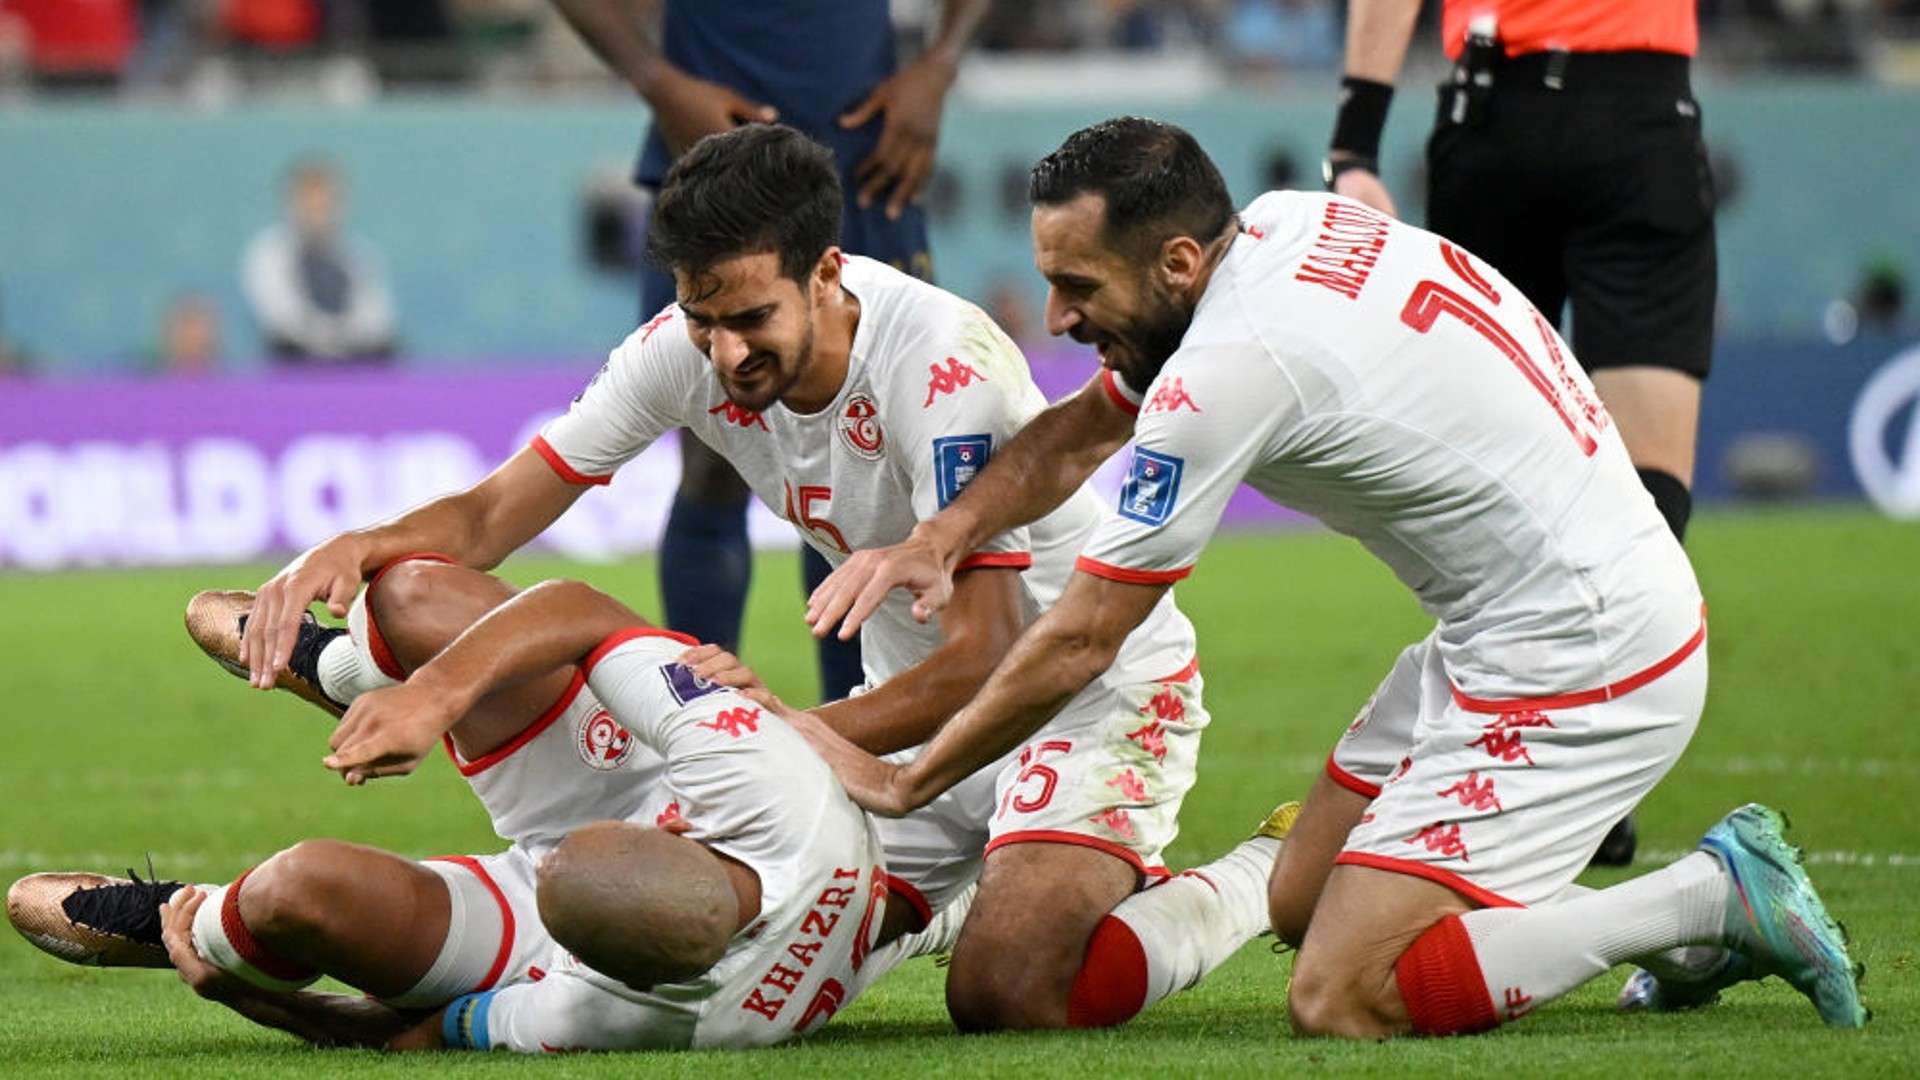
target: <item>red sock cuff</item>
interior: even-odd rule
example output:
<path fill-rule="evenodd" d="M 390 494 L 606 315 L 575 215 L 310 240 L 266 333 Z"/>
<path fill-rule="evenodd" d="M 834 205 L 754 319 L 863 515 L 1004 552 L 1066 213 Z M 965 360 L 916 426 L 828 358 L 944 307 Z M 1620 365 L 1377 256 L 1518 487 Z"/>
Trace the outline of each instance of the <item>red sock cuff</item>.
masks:
<path fill-rule="evenodd" d="M 1493 1029 L 1499 1022 L 1468 934 L 1458 916 L 1448 916 L 1427 930 L 1401 955 L 1396 965 L 1396 982 L 1415 1031 L 1427 1035 L 1469 1034 Z"/>
<path fill-rule="evenodd" d="M 279 956 L 258 941 L 244 923 L 239 908 L 239 897 L 245 881 L 253 870 L 249 869 L 241 873 L 227 890 L 223 898 L 220 916 L 223 933 L 241 959 L 265 975 L 287 982 L 307 981 L 319 976 L 317 971 Z"/>
<path fill-rule="evenodd" d="M 1070 993 L 1068 1007 L 1068 1025 L 1077 1028 L 1108 1027 L 1124 1023 L 1140 1012 L 1145 1005 L 1148 971 L 1143 947 L 1134 932 L 1123 920 L 1110 915 L 1102 918 L 1089 941 L 1083 962 Z"/>

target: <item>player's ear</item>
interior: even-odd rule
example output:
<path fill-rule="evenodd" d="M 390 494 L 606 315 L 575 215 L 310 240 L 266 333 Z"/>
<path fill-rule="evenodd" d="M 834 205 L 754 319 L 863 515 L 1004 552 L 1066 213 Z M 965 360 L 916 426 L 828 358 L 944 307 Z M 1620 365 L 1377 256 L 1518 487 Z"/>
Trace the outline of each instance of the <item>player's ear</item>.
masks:
<path fill-rule="evenodd" d="M 1177 289 L 1189 286 L 1197 279 L 1205 257 L 1205 248 L 1191 236 L 1177 235 L 1165 241 L 1161 246 L 1158 269 L 1168 285 Z"/>
<path fill-rule="evenodd" d="M 831 290 L 839 288 L 845 257 L 842 249 L 837 246 L 830 246 L 816 263 L 811 278 L 811 284 L 823 295 L 831 295 Z"/>

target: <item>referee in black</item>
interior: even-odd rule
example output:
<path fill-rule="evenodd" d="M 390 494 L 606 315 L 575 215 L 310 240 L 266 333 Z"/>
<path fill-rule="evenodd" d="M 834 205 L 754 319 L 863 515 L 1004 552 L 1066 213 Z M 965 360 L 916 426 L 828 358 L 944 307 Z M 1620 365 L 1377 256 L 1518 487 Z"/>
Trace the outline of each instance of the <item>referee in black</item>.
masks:
<path fill-rule="evenodd" d="M 1442 84 L 1428 151 L 1428 227 L 1494 264 L 1557 327 L 1572 308 L 1571 339 L 1647 488 L 1676 537 L 1685 539 L 1701 386 L 1709 371 L 1717 278 L 1713 188 L 1688 73 L 1699 35 L 1694 0 L 1442 0 L 1442 40 L 1454 69 Z M 1389 213 L 1396 209 L 1378 175 L 1378 143 L 1421 4 L 1419 0 L 1350 0 L 1345 66 L 1337 119 L 1323 175 L 1330 189 Z M 1631 863 L 1637 837 L 1631 816 L 1612 829 L 1593 858 L 1598 865 Z"/>

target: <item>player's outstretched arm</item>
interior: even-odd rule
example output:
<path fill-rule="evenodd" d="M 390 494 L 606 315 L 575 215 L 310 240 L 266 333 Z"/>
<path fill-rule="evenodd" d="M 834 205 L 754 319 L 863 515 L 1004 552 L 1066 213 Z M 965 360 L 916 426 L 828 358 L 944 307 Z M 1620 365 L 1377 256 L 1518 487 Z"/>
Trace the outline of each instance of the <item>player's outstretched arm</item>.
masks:
<path fill-rule="evenodd" d="M 1034 733 L 1080 690 L 1110 667 L 1124 640 L 1151 612 L 1169 585 L 1124 583 L 1076 572 L 1057 604 L 1029 627 L 972 702 L 956 714 L 915 759 L 905 766 L 890 765 L 859 750 L 820 724 L 795 724 L 831 765 L 854 801 L 876 813 L 897 817 L 925 805 L 973 773 L 1000 758 Z"/>
<path fill-rule="evenodd" d="M 866 693 L 812 710 L 820 719 L 864 751 L 882 755 L 923 743 L 973 697 L 1021 634 L 1019 569 L 1007 567 L 978 567 L 961 572 L 955 582 L 952 599 L 940 617 L 941 645 L 919 662 Z"/>
<path fill-rule="evenodd" d="M 163 944 L 179 976 L 197 995 L 224 1005 L 257 1024 L 287 1032 L 318 1046 L 380 1048 L 416 1025 L 416 1019 L 368 997 L 307 991 L 277 992 L 257 988 L 212 966 L 200 957 L 191 940 L 193 919 L 207 895 L 196 887 L 178 889 L 160 909 Z"/>
<path fill-rule="evenodd" d="M 291 655 L 302 614 L 316 601 L 324 602 L 336 617 L 343 617 L 364 579 L 394 559 L 421 552 L 439 552 L 466 566 L 489 569 L 537 535 L 570 507 L 586 488 L 565 482 L 532 448 L 522 449 L 474 487 L 428 502 L 385 523 L 340 534 L 308 550 L 259 588 L 240 643 L 239 660 L 249 667 L 251 684 L 269 690 Z"/>
<path fill-rule="evenodd" d="M 893 588 L 905 588 L 916 598 L 912 613 L 924 623 L 952 600 L 952 570 L 963 558 L 996 534 L 1033 522 L 1060 506 L 1132 435 L 1133 415 L 1112 400 L 1098 378 L 1080 391 L 1044 410 L 995 453 L 987 467 L 942 511 L 917 525 L 906 541 L 889 547 L 856 552 L 810 595 L 805 617 L 815 637 L 824 637 L 838 625 L 840 639 L 851 639 Z"/>
<path fill-rule="evenodd" d="M 330 740 L 331 752 L 322 762 L 351 784 L 411 772 L 445 733 L 483 697 L 579 661 L 615 631 L 649 624 L 620 602 L 580 582 L 551 580 L 524 591 L 481 618 L 431 661 L 399 685 L 361 695 L 343 717 Z"/>

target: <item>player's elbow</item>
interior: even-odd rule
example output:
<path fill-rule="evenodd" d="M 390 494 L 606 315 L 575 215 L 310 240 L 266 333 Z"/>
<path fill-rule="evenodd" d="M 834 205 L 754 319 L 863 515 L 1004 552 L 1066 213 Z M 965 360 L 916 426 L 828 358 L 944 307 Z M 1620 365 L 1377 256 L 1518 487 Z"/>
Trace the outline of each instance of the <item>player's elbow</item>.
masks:
<path fill-rule="evenodd" d="M 1062 628 L 1050 632 L 1044 652 L 1046 669 L 1052 673 L 1054 688 L 1058 696 L 1069 697 L 1103 674 L 1111 667 L 1118 651 L 1119 641 L 1108 641 L 1105 636 L 1082 630 Z"/>

